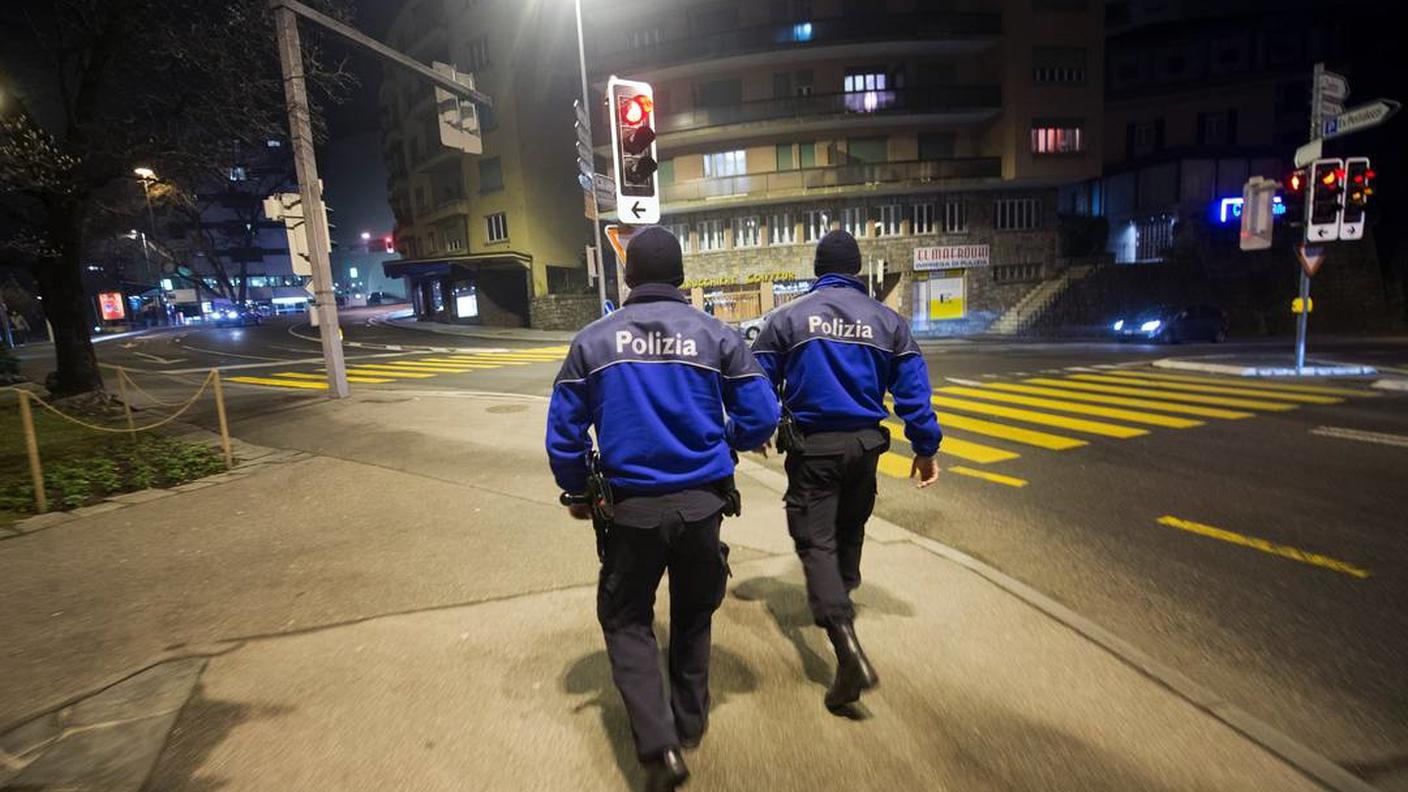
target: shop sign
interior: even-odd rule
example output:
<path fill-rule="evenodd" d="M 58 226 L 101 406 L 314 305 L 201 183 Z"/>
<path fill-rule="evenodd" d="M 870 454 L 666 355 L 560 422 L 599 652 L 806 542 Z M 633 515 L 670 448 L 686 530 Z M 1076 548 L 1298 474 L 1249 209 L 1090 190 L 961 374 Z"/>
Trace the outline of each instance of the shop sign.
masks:
<path fill-rule="evenodd" d="M 913 269 L 919 271 L 958 269 L 989 266 L 989 245 L 974 245 L 951 245 L 920 247 L 914 248 Z"/>
<path fill-rule="evenodd" d="M 101 315 L 103 320 L 114 321 L 124 319 L 126 314 L 123 296 L 121 292 L 104 292 L 98 294 Z"/>
<path fill-rule="evenodd" d="M 724 277 L 697 279 L 685 281 L 681 288 L 685 290 L 696 288 L 704 288 L 719 287 L 748 284 L 757 284 L 765 282 L 792 281 L 799 279 L 795 272 L 787 271 L 776 271 L 761 273 L 750 273 L 741 278 L 733 277 Z"/>

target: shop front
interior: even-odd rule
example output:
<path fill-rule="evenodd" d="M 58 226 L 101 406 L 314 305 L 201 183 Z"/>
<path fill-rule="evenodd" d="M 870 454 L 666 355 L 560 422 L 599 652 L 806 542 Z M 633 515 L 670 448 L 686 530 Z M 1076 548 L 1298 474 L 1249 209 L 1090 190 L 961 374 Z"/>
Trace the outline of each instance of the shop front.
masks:
<path fill-rule="evenodd" d="M 688 280 L 682 286 L 695 306 L 724 322 L 734 324 L 757 318 L 805 293 L 812 283 L 810 279 L 800 279 L 792 271 L 769 271 L 743 274 L 735 277 L 722 277 Z"/>
<path fill-rule="evenodd" d="M 527 326 L 529 318 L 529 294 L 531 282 L 530 258 L 515 255 L 471 256 L 450 259 L 393 261 L 385 262 L 383 268 L 386 276 L 404 278 L 414 314 L 420 320 L 448 323 L 516 327 Z"/>
<path fill-rule="evenodd" d="M 941 332 L 949 329 L 958 330 L 966 325 L 971 313 L 968 299 L 971 289 L 970 279 L 975 272 L 985 272 L 990 265 L 989 246 L 984 244 L 916 247 L 913 253 L 913 273 L 910 286 L 910 317 L 915 330 L 922 333 Z"/>

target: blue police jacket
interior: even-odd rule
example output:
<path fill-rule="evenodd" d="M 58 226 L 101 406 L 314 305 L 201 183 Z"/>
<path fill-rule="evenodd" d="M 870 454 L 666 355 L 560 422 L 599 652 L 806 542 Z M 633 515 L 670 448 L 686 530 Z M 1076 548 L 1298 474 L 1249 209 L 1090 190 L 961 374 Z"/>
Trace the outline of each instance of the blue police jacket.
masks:
<path fill-rule="evenodd" d="M 592 442 L 587 429 L 594 427 L 603 470 L 612 486 L 627 493 L 662 494 L 710 484 L 734 473 L 733 450 L 755 449 L 767 441 L 778 423 L 780 407 L 773 389 L 738 332 L 690 305 L 678 289 L 666 284 L 644 284 L 633 289 L 622 308 L 590 324 L 576 336 L 555 382 L 548 416 L 546 446 L 554 477 L 563 491 L 579 493 L 585 490 Z"/>
<path fill-rule="evenodd" d="M 893 395 L 896 415 L 905 423 L 905 433 L 916 455 L 934 455 L 943 437 L 931 404 L 931 387 L 926 364 L 907 324 L 897 313 L 867 295 L 863 283 L 854 277 L 832 273 L 819 278 L 808 293 L 773 312 L 751 348 L 775 388 L 781 390 L 783 403 L 804 433 L 874 429 L 889 413 L 883 400 L 887 390 Z"/>

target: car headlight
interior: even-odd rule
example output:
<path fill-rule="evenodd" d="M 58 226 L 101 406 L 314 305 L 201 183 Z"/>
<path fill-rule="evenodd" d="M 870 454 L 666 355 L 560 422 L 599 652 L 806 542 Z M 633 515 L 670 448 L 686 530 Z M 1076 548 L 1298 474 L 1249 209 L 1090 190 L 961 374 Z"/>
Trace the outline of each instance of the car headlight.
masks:
<path fill-rule="evenodd" d="M 1113 323 L 1112 328 L 1115 331 L 1121 331 L 1123 328 L 1125 323 L 1123 319 L 1119 319 Z"/>
<path fill-rule="evenodd" d="M 1141 326 L 1141 331 L 1146 332 L 1156 332 L 1162 325 L 1161 320 L 1154 319 L 1144 322 Z"/>

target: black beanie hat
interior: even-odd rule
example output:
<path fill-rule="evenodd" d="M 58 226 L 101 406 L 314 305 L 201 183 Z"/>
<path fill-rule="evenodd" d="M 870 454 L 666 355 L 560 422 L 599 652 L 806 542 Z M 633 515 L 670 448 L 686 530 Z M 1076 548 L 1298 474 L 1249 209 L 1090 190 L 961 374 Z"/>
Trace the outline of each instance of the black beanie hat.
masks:
<path fill-rule="evenodd" d="M 854 238 L 847 230 L 831 230 L 819 241 L 815 254 L 814 263 L 815 274 L 819 276 L 830 273 L 838 273 L 854 275 L 859 273 L 862 265 L 860 251 Z"/>
<path fill-rule="evenodd" d="M 679 287 L 684 281 L 681 246 L 674 234 L 661 226 L 649 226 L 632 235 L 627 246 L 625 270 L 626 284 L 632 288 L 648 283 L 666 283 Z"/>

